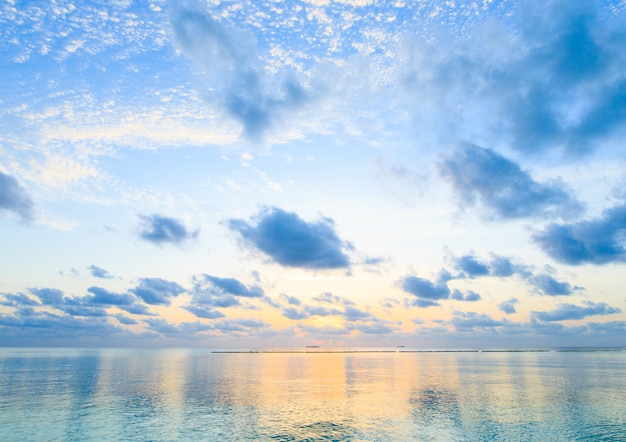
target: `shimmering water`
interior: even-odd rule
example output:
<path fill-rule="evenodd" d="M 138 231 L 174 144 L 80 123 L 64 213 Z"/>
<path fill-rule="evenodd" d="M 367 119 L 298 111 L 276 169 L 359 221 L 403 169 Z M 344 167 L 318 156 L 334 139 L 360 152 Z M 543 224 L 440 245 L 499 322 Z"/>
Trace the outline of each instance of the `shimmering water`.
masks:
<path fill-rule="evenodd" d="M 215 353 L 208 350 L 30 349 L 0 349 L 0 441 L 54 440 L 225 441 L 238 440 L 283 441 L 318 440 L 357 441 L 558 441 L 587 440 L 626 441 L 626 351 L 578 352 L 420 352 L 399 351 L 368 353 Z"/>

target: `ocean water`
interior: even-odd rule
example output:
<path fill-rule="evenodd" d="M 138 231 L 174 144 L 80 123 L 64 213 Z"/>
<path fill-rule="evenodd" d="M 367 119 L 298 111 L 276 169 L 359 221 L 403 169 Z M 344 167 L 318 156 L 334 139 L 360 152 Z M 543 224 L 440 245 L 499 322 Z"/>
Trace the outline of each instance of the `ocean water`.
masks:
<path fill-rule="evenodd" d="M 247 441 L 574 441 L 626 441 L 626 351 L 466 352 L 414 352 L 404 348 L 386 351 L 225 353 L 208 350 L 175 349 L 159 350 L 99 349 L 0 349 L 0 441 Z"/>

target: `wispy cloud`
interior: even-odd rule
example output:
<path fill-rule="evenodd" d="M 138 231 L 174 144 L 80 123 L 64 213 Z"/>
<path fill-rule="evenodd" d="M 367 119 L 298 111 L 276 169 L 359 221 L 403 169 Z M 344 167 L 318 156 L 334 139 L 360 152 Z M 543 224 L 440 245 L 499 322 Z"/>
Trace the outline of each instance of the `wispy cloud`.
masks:
<path fill-rule="evenodd" d="M 529 173 L 521 169 L 519 165 L 492 150 L 469 144 L 465 144 L 449 155 L 443 158 L 438 165 L 441 176 L 450 183 L 456 196 L 463 207 L 472 207 L 480 204 L 490 215 L 500 219 L 511 219 L 536 217 L 543 218 L 567 218 L 581 213 L 583 207 L 569 193 L 562 182 L 540 183 L 532 179 Z"/>
<path fill-rule="evenodd" d="M 176 219 L 160 215 L 154 214 L 149 216 L 140 215 L 142 226 L 139 235 L 142 239 L 158 245 L 168 243 L 179 245 L 189 240 L 197 238 L 199 231 L 189 231 L 182 222 Z"/>
<path fill-rule="evenodd" d="M 98 278 L 105 279 L 112 279 L 113 277 L 108 271 L 104 269 L 94 265 L 92 265 L 88 267 L 88 268 L 91 274 L 91 276 Z"/>
<path fill-rule="evenodd" d="M 223 25 L 215 18 L 211 16 L 205 11 L 182 4 L 173 10 L 171 22 L 178 47 L 203 69 L 204 73 L 221 87 L 202 93 L 211 101 L 215 100 L 226 113 L 243 125 L 245 135 L 253 139 L 258 139 L 273 124 L 288 111 L 292 111 L 302 106 L 310 99 L 309 92 L 293 75 L 288 75 L 277 85 L 269 85 L 265 83 L 264 70 L 256 53 L 251 37 L 241 30 L 231 29 Z"/>

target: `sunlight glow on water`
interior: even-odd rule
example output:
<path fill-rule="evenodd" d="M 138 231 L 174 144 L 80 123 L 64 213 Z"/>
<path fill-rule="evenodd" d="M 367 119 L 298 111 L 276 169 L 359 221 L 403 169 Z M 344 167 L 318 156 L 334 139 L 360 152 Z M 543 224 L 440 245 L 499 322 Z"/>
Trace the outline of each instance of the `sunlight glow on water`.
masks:
<path fill-rule="evenodd" d="M 219 441 L 242 440 L 294 441 L 309 440 L 365 441 L 390 440 L 451 441 L 515 441 L 626 440 L 626 352 L 443 352 L 423 353 L 401 352 L 369 353 L 213 353 L 209 350 L 168 350 L 0 349 L 0 439 L 4 441 L 49 440 L 212 440 Z"/>

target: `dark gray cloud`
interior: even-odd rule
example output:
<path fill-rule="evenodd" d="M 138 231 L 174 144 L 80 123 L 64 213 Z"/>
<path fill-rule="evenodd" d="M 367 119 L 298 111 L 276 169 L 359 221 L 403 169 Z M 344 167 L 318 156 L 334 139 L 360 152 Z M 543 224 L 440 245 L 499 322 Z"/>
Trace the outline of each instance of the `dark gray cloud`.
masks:
<path fill-rule="evenodd" d="M 584 306 L 579 306 L 572 304 L 559 304 L 555 310 L 544 312 L 533 311 L 531 314 L 531 318 L 547 322 L 567 320 L 582 319 L 588 316 L 607 315 L 621 313 L 621 309 L 612 307 L 605 303 L 584 302 Z"/>
<path fill-rule="evenodd" d="M 533 234 L 533 240 L 544 252 L 557 261 L 568 265 L 593 264 L 600 265 L 615 262 L 626 262 L 626 250 L 623 238 L 626 231 L 626 204 L 622 204 L 605 210 L 599 218 L 566 224 L 550 224 L 540 231 Z"/>
<path fill-rule="evenodd" d="M 197 238 L 199 231 L 191 231 L 186 228 L 182 222 L 173 218 L 163 216 L 156 214 L 148 216 L 141 215 L 140 218 L 142 222 L 141 230 L 139 234 L 142 239 L 157 244 L 171 243 L 179 245 L 188 240 Z"/>
<path fill-rule="evenodd" d="M 16 179 L 10 176 L 0 172 L 0 212 L 5 211 L 11 212 L 18 215 L 23 222 L 30 222 L 33 217 L 33 203 L 31 198 L 24 188 L 20 185 Z"/>
<path fill-rule="evenodd" d="M 507 314 L 512 314 L 516 313 L 516 309 L 515 305 L 519 303 L 519 300 L 516 298 L 511 298 L 499 304 L 498 303 L 498 308 L 502 311 Z"/>
<path fill-rule="evenodd" d="M 288 111 L 292 112 L 303 106 L 311 99 L 309 91 L 292 75 L 287 75 L 276 84 L 267 84 L 263 74 L 264 70 L 255 52 L 253 39 L 239 30 L 229 29 L 199 9 L 181 5 L 173 10 L 171 22 L 176 42 L 182 52 L 202 68 L 204 77 L 210 90 L 203 94 L 207 100 L 216 102 L 228 115 L 242 124 L 246 136 L 254 139 L 258 137 Z"/>
<path fill-rule="evenodd" d="M 561 182 L 539 183 L 533 180 L 529 173 L 521 169 L 519 165 L 492 150 L 466 143 L 438 163 L 440 175 L 451 184 L 454 192 L 460 203 L 466 208 L 480 204 L 493 216 L 502 219 L 511 219 L 535 217 L 542 218 L 567 217 L 579 214 L 582 210 L 581 204 L 575 200 Z"/>
<path fill-rule="evenodd" d="M 319 270 L 326 269 L 347 268 L 350 264 L 346 251 L 351 248 L 350 244 L 343 241 L 336 234 L 333 221 L 328 218 L 322 218 L 316 222 L 306 222 L 295 214 L 271 206 L 262 210 L 256 217 L 256 225 L 240 219 L 228 219 L 228 227 L 240 235 L 246 245 L 261 251 L 274 261 L 286 267 L 296 267 Z"/>
<path fill-rule="evenodd" d="M 92 265 L 88 267 L 88 268 L 92 276 L 97 278 L 106 279 L 112 279 L 113 277 L 108 271 L 97 266 L 93 265 Z"/>
<path fill-rule="evenodd" d="M 168 306 L 171 302 L 171 298 L 179 295 L 186 291 L 183 287 L 176 283 L 159 278 L 142 278 L 137 286 L 129 291 L 143 300 L 146 304 L 155 305 L 163 305 Z"/>

